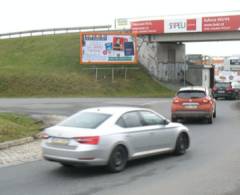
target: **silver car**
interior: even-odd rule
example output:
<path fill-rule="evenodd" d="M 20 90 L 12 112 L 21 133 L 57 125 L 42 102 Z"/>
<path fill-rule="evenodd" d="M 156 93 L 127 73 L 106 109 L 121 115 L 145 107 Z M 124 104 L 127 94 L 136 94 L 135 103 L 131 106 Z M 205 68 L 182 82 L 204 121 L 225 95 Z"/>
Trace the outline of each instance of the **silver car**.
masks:
<path fill-rule="evenodd" d="M 149 109 L 128 107 L 99 107 L 80 111 L 57 125 L 46 129 L 43 134 L 42 148 L 43 156 L 46 160 L 58 162 L 64 166 L 81 165 L 106 165 L 110 171 L 115 172 L 121 171 L 125 168 L 127 161 L 148 156 L 155 155 L 168 152 L 172 152 L 178 155 L 184 154 L 189 147 L 190 143 L 189 129 L 180 123 L 172 123 L 164 117 L 157 113 Z"/>

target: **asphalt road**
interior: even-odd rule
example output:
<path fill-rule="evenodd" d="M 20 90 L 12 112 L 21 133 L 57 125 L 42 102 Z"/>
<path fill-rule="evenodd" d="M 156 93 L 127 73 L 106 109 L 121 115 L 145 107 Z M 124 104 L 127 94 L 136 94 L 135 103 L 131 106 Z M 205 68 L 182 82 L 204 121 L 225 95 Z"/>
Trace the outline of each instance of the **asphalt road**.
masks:
<path fill-rule="evenodd" d="M 72 114 L 82 109 L 91 107 L 100 106 L 146 106 L 156 104 L 160 102 L 169 102 L 169 99 L 146 98 L 20 98 L 14 99 L 16 98 L 9 98 L 5 99 L 1 98 L 0 101 L 0 112 L 14 112 L 25 113 L 34 115 L 37 114 L 42 115 L 50 114 L 67 116 Z"/>
<path fill-rule="evenodd" d="M 130 163 L 125 171 L 117 174 L 110 174 L 102 168 L 72 168 L 66 169 L 57 164 L 44 161 L 38 161 L 0 169 L 0 194 L 7 195 L 44 195 L 92 195 L 96 194 L 101 195 L 119 195 L 117 194 L 134 195 L 158 194 L 167 195 L 240 195 L 240 109 L 237 101 L 217 101 L 217 117 L 212 125 L 199 121 L 192 121 L 185 124 L 191 129 L 192 144 L 190 149 L 185 155 L 177 157 L 170 155 L 166 155 L 137 160 Z M 170 100 L 166 99 L 88 99 L 72 99 L 76 102 L 71 106 L 71 100 L 66 100 L 57 102 L 52 100 L 48 104 L 51 108 L 51 103 L 55 102 L 53 111 L 46 105 L 48 101 L 40 103 L 35 99 L 33 104 L 30 100 L 21 104 L 16 100 L 10 100 L 16 103 L 13 107 L 5 104 L 5 108 L 0 100 L 0 109 L 7 111 L 15 111 L 22 108 L 24 112 L 37 113 L 34 107 L 42 108 L 41 105 L 45 105 L 45 109 L 40 109 L 41 114 L 48 113 L 68 115 L 76 111 L 75 109 L 104 104 L 105 105 L 137 105 L 151 108 L 168 117 L 170 116 Z M 31 110 L 27 107 L 31 104 Z M 58 104 L 64 106 L 58 108 Z M 23 104 L 28 105 L 25 109 Z"/>

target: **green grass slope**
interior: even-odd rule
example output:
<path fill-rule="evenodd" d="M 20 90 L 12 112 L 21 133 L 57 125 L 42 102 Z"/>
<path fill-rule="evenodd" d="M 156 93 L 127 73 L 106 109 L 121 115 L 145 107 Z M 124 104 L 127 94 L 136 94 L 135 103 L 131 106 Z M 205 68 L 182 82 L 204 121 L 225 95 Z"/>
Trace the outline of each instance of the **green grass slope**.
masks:
<path fill-rule="evenodd" d="M 6 141 L 23 138 L 25 137 L 32 136 L 40 132 L 41 127 L 42 129 L 42 124 L 35 121 L 31 118 L 27 116 L 18 114 L 8 113 L 0 113 L 0 143 Z"/>
<path fill-rule="evenodd" d="M 111 70 L 98 70 L 98 81 L 95 80 L 95 71 L 87 69 L 90 65 L 79 65 L 79 34 L 78 34 L 54 35 L 10 39 L 0 40 L 0 97 L 60 97 L 67 96 L 71 97 L 92 96 L 123 96 L 146 97 L 164 97 L 171 96 L 173 92 L 165 88 L 155 81 L 138 65 L 133 67 L 140 67 L 140 70 L 128 70 L 126 81 L 124 78 L 124 73 L 120 71 L 115 71 L 115 78 L 112 82 L 111 75 Z M 110 67 L 106 65 L 99 65 L 96 67 Z"/>

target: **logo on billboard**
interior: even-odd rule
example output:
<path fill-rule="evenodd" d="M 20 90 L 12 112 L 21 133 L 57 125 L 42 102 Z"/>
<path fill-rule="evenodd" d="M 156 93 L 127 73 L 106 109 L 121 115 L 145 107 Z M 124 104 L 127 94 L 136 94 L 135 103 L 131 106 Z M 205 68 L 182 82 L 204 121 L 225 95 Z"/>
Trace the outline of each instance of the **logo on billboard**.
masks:
<path fill-rule="evenodd" d="M 199 31 L 198 24 L 197 24 L 198 22 L 196 18 L 192 19 L 177 19 L 165 20 L 165 25 L 164 32 L 167 33 L 175 33 L 184 32 L 195 31 L 193 32 Z"/>
<path fill-rule="evenodd" d="M 196 21 L 196 19 L 187 19 L 187 31 L 195 31 L 197 26 Z"/>
<path fill-rule="evenodd" d="M 185 29 L 186 27 L 186 23 L 184 22 L 170 22 L 169 25 L 169 29 L 179 30 L 180 29 Z"/>

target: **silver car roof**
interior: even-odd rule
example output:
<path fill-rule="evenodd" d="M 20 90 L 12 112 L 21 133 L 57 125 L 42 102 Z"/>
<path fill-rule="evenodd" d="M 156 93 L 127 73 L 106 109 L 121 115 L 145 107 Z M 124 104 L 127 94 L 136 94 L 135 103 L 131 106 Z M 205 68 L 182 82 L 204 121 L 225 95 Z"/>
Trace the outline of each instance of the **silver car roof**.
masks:
<path fill-rule="evenodd" d="M 135 111 L 142 110 L 146 110 L 148 111 L 149 109 L 137 107 L 132 107 L 116 106 L 107 106 L 105 107 L 99 107 L 91 108 L 83 110 L 81 111 L 86 112 L 96 112 L 108 114 L 114 115 L 112 114 L 121 114 L 126 112 Z"/>

